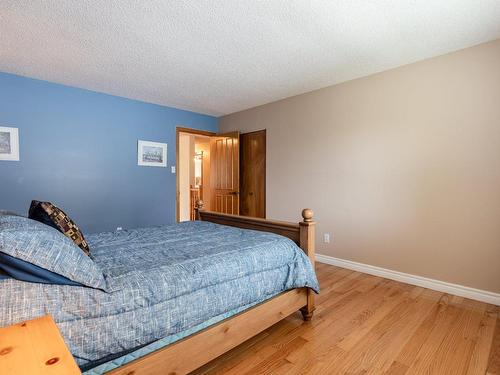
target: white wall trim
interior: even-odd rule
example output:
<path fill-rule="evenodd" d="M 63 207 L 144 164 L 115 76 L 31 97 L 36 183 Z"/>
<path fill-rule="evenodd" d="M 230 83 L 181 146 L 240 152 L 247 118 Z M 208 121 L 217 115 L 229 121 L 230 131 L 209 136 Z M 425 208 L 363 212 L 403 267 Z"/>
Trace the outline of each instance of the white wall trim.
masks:
<path fill-rule="evenodd" d="M 356 262 L 319 254 L 316 254 L 316 260 L 319 262 L 336 266 L 389 279 L 430 289 L 442 292 L 467 298 L 484 302 L 500 306 L 500 294 L 487 291 L 450 283 L 415 275 L 405 273 L 366 264 Z"/>

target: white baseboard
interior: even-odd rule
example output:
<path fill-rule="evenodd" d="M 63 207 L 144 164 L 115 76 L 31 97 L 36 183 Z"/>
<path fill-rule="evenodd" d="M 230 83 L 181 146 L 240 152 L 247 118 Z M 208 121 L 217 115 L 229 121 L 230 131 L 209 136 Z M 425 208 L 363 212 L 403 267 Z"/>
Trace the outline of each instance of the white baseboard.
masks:
<path fill-rule="evenodd" d="M 487 291 L 450 283 L 415 275 L 410 274 L 365 264 L 324 255 L 316 254 L 316 260 L 319 262 L 336 266 L 389 279 L 430 289 L 454 295 L 484 302 L 500 306 L 500 294 Z"/>

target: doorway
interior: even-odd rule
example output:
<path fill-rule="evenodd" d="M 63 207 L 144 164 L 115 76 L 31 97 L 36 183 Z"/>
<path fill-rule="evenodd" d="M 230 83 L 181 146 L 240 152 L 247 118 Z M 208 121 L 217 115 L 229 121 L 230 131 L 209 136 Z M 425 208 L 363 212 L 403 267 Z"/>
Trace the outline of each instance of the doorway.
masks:
<path fill-rule="evenodd" d="M 194 220 L 196 200 L 203 199 L 205 210 L 211 210 L 211 201 L 212 193 L 210 183 L 210 142 L 211 138 L 215 133 L 185 128 L 178 127 L 176 131 L 176 155 L 177 159 L 176 163 L 177 187 L 176 211 L 177 222 L 184 221 Z"/>
<path fill-rule="evenodd" d="M 195 205 L 198 198 L 203 201 L 205 210 L 229 214 L 266 218 L 266 130 L 243 134 L 232 132 L 220 134 L 178 127 L 176 132 L 177 144 L 177 221 L 187 221 L 195 219 Z"/>

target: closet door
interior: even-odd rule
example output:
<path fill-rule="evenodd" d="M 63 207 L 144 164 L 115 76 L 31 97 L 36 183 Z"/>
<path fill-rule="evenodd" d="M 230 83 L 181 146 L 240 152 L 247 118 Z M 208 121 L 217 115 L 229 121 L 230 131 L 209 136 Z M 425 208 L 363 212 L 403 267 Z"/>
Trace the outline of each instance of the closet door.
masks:
<path fill-rule="evenodd" d="M 266 130 L 262 130 L 254 132 L 241 134 L 240 141 L 240 215 L 263 218 L 266 218 Z"/>

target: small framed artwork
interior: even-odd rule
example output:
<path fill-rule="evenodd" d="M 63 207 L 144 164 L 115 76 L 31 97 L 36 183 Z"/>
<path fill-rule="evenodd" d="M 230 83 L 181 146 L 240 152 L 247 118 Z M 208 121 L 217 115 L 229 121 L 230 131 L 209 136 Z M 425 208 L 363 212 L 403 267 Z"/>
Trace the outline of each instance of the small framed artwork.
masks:
<path fill-rule="evenodd" d="M 167 144 L 163 143 L 153 142 L 148 141 L 138 140 L 138 165 L 140 166 L 167 167 Z"/>
<path fill-rule="evenodd" d="M 9 161 L 19 161 L 19 135 L 18 128 L 4 127 L 0 127 L 0 161 L 4 160 Z"/>

